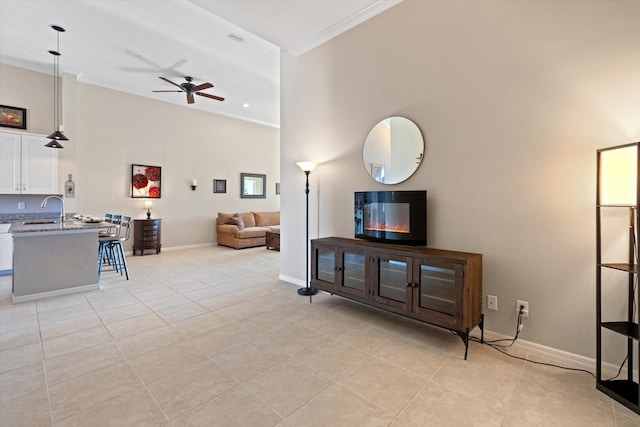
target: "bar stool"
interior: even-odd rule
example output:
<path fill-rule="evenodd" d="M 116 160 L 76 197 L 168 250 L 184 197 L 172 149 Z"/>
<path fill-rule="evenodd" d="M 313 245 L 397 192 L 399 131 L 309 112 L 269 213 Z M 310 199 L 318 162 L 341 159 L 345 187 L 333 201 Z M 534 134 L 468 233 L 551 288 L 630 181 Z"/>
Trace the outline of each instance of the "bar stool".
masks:
<path fill-rule="evenodd" d="M 121 221 L 122 216 L 118 214 L 114 214 L 106 213 L 103 221 L 114 225 L 103 229 L 100 229 L 98 234 L 99 238 L 113 238 L 118 236 L 120 231 Z M 111 261 L 112 255 L 110 252 L 111 249 L 108 245 L 101 249 L 104 249 L 104 255 L 102 258 L 102 263 L 105 264 L 111 265 Z"/>
<path fill-rule="evenodd" d="M 126 279 L 129 280 L 128 269 L 122 243 L 129 240 L 131 224 L 131 217 L 126 216 L 122 216 L 119 225 L 118 234 L 114 236 L 105 236 L 99 237 L 99 252 L 98 257 L 99 263 L 98 280 L 100 280 L 101 272 L 106 257 L 108 264 L 112 265 L 115 271 L 126 275 Z"/>
<path fill-rule="evenodd" d="M 119 234 L 122 216 L 117 214 L 111 214 L 107 213 L 104 217 L 104 222 L 110 223 L 115 225 L 113 227 L 109 227 L 106 229 L 99 231 L 99 237 L 114 237 Z"/>

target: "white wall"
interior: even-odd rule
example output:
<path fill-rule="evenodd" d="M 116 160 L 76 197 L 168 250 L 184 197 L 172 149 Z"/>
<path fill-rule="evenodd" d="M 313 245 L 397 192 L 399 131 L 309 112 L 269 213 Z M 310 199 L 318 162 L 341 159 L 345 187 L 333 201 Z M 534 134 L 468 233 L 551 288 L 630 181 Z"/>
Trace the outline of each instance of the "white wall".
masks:
<path fill-rule="evenodd" d="M 64 75 L 64 132 L 70 139 L 60 151 L 59 179 L 61 192 L 70 172 L 76 184 L 76 197 L 65 201 L 66 211 L 97 215 L 111 212 L 145 219 L 144 200 L 130 198 L 131 164 L 162 166 L 162 198 L 154 201 L 152 217 L 163 218 L 162 242 L 163 248 L 208 244 L 215 242 L 215 220 L 218 211 L 226 212 L 279 210 L 280 196 L 275 194 L 275 182 L 280 182 L 279 163 L 279 129 L 265 126 L 95 86 L 77 82 L 74 76 Z M 0 103 L 26 107 L 29 115 L 28 132 L 49 134 L 53 129 L 51 97 L 45 104 L 38 98 L 52 92 L 52 76 L 0 64 Z M 240 199 L 240 176 L 241 172 L 267 174 L 267 199 Z M 213 194 L 213 179 L 227 179 L 227 194 Z M 198 190 L 192 191 L 190 185 L 193 178 L 198 180 Z M 126 246 L 130 251 L 132 238 Z"/>
<path fill-rule="evenodd" d="M 297 59 L 284 54 L 281 63 L 281 114 L 282 234 L 281 275 L 304 283 L 304 176 L 295 165 L 296 160 L 314 159 L 322 163 L 311 176 L 311 236 L 353 236 L 353 191 L 426 189 L 428 193 L 428 240 L 431 247 L 483 253 L 483 293 L 499 297 L 499 311 L 485 311 L 487 329 L 512 336 L 515 331 L 515 299 L 529 301 L 531 315 L 520 337 L 544 345 L 592 357 L 595 353 L 595 149 L 640 140 L 640 26 L 640 2 L 435 1 L 406 1 Z M 361 162 L 362 145 L 366 134 L 381 118 L 398 115 L 413 119 L 423 132 L 426 142 L 424 162 L 407 182 L 390 187 L 373 182 Z M 626 308 L 615 306 L 610 310 L 623 313 Z"/>
<path fill-rule="evenodd" d="M 163 218 L 162 238 L 164 246 L 180 246 L 215 242 L 215 220 L 217 212 L 258 211 L 279 210 L 279 196 L 275 196 L 275 182 L 279 180 L 279 133 L 277 129 L 114 91 L 86 84 L 78 84 L 78 103 L 79 107 L 77 119 L 79 131 L 77 147 L 78 179 L 80 184 L 76 186 L 79 202 L 78 211 L 98 214 L 113 211 L 127 212 L 138 218 L 144 218 L 143 199 L 130 199 L 131 163 L 162 167 L 162 198 L 154 201 L 152 217 Z M 240 176 L 241 172 L 267 174 L 267 199 L 240 199 Z M 227 179 L 227 194 L 213 194 L 213 179 Z M 198 179 L 197 191 L 192 191 L 190 186 L 192 179 Z"/>

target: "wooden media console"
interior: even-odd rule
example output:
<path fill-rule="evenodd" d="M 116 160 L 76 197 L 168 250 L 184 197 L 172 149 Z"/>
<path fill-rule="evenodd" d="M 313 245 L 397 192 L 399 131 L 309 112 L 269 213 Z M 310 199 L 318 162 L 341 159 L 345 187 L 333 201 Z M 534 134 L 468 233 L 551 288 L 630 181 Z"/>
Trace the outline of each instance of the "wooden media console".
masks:
<path fill-rule="evenodd" d="M 442 250 L 419 246 L 406 246 L 335 237 L 311 240 L 311 286 L 318 289 L 391 312 L 451 330 L 461 337 L 465 345 L 465 360 L 468 352 L 469 332 L 477 326 L 483 331 L 482 298 L 482 254 Z"/>

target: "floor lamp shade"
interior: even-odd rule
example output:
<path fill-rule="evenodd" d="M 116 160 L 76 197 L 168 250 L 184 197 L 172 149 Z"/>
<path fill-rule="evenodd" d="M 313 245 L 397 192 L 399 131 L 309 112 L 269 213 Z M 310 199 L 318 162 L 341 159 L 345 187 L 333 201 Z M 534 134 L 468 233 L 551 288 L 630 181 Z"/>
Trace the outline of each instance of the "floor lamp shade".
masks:
<path fill-rule="evenodd" d="M 598 150 L 598 175 L 599 197 L 598 204 L 601 206 L 633 206 L 637 205 L 638 197 L 639 179 L 638 170 L 640 142 L 631 144 Z"/>
<path fill-rule="evenodd" d="M 306 173 L 307 172 L 312 172 L 315 168 L 317 166 L 317 162 L 313 161 L 301 161 L 296 163 L 300 168 L 300 169 Z"/>

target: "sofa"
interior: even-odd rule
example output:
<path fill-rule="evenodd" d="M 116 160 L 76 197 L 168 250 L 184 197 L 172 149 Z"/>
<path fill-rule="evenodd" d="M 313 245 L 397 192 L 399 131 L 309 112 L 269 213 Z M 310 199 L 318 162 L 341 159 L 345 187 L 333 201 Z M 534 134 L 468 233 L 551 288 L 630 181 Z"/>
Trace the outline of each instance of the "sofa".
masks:
<path fill-rule="evenodd" d="M 262 212 L 226 213 L 219 212 L 216 225 L 217 239 L 218 245 L 231 247 L 237 249 L 260 246 L 266 246 L 266 232 L 271 231 L 280 232 L 280 212 Z"/>

